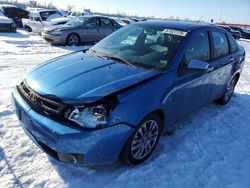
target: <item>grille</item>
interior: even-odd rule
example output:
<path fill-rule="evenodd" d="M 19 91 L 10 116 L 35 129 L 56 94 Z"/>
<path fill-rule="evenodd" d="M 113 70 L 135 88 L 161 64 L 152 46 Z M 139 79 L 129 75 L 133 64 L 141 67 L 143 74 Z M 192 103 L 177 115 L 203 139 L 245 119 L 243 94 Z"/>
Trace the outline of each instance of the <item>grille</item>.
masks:
<path fill-rule="evenodd" d="M 40 95 L 33 90 L 23 81 L 20 85 L 17 86 L 18 91 L 25 101 L 29 104 L 31 108 L 39 113 L 44 114 L 48 116 L 57 117 L 64 117 L 63 115 L 66 108 L 66 105 L 62 103 L 59 99 L 57 100 L 44 97 Z"/>
<path fill-rule="evenodd" d="M 0 28 L 3 29 L 9 29 L 10 28 L 10 24 L 8 23 L 0 23 Z"/>

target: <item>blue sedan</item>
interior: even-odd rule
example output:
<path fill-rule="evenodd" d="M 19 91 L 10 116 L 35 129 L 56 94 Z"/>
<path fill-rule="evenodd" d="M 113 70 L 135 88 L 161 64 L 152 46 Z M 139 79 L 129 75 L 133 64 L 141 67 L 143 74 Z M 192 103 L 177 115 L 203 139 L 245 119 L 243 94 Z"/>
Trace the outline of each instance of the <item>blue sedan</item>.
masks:
<path fill-rule="evenodd" d="M 226 30 L 215 26 L 192 23 L 153 21 L 148 21 L 129 25 L 115 32 L 98 43 L 88 50 L 73 53 L 48 61 L 32 70 L 26 77 L 23 82 L 16 87 L 12 93 L 13 105 L 22 127 L 29 137 L 45 152 L 59 161 L 82 164 L 109 164 L 119 159 L 127 163 L 135 165 L 141 163 L 149 158 L 156 146 L 163 131 L 170 131 L 175 123 L 213 100 L 223 105 L 228 103 L 232 96 L 242 70 L 245 58 L 245 51 Z"/>

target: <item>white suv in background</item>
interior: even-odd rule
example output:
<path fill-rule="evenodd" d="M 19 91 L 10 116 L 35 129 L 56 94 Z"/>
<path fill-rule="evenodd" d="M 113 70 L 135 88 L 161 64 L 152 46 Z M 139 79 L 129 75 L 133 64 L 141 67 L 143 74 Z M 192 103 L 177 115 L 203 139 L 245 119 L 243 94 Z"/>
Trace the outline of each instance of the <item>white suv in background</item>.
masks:
<path fill-rule="evenodd" d="M 30 32 L 38 33 L 42 33 L 44 28 L 47 27 L 49 27 L 55 25 L 64 24 L 70 20 L 72 18 L 67 17 L 63 17 L 62 13 L 59 11 L 55 10 L 37 9 L 32 11 L 31 11 L 29 15 L 29 19 L 22 19 L 23 24 L 26 29 Z"/>

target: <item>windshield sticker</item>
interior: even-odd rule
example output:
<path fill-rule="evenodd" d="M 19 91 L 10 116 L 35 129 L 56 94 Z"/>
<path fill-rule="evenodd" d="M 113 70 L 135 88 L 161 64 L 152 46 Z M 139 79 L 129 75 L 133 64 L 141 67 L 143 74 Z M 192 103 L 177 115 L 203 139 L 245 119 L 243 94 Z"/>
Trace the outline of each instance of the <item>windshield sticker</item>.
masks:
<path fill-rule="evenodd" d="M 182 37 L 186 36 L 187 32 L 179 30 L 169 29 L 165 29 L 163 32 L 163 33 L 176 35 L 180 36 L 184 36 Z"/>

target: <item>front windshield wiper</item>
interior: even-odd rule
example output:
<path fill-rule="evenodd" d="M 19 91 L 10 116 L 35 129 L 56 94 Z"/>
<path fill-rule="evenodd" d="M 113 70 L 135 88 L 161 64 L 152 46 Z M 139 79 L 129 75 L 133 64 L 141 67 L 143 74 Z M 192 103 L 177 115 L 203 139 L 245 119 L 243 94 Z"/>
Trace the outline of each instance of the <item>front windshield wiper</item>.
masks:
<path fill-rule="evenodd" d="M 88 52 L 94 54 L 99 57 L 103 59 L 107 59 L 106 60 L 108 59 L 105 54 L 98 52 L 94 50 L 90 49 L 89 51 L 88 49 Z"/>
<path fill-rule="evenodd" d="M 138 67 L 132 64 L 126 60 L 123 59 L 123 58 L 115 56 L 104 56 L 108 59 L 115 60 L 115 61 L 119 61 L 132 67 L 136 68 Z"/>
<path fill-rule="evenodd" d="M 100 52 L 98 52 L 94 50 L 90 49 L 89 51 L 88 49 L 88 52 L 93 53 L 97 56 L 104 59 L 109 60 L 109 59 L 112 60 L 118 61 L 128 65 L 135 68 L 139 68 L 138 67 L 132 64 L 126 60 L 120 57 L 108 55 Z"/>

